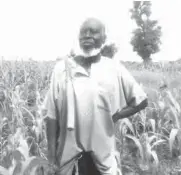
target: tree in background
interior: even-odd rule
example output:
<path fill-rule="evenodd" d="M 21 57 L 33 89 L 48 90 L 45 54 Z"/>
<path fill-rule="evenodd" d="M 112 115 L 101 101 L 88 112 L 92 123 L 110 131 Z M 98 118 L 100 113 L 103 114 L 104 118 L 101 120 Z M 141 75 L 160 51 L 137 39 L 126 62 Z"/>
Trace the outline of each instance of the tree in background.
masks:
<path fill-rule="evenodd" d="M 135 20 L 137 27 L 133 32 L 133 36 L 131 40 L 131 44 L 133 45 L 133 51 L 136 51 L 138 55 L 142 58 L 146 66 L 147 64 L 151 62 L 151 55 L 159 51 L 160 50 L 159 47 L 161 43 L 160 36 L 161 38 L 161 28 L 158 24 L 158 21 L 156 20 L 152 20 L 150 19 L 151 13 L 151 2 L 149 1 L 134 1 L 133 4 L 133 9 L 130 10 L 131 14 L 131 19 Z"/>

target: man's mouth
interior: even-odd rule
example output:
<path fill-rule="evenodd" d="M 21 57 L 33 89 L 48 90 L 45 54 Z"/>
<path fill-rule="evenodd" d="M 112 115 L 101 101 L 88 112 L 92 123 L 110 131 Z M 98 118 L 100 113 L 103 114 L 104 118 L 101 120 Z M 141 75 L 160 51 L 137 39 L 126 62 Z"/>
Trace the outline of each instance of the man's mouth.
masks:
<path fill-rule="evenodd" d="M 86 46 L 92 46 L 94 44 L 90 42 L 83 42 L 83 45 Z"/>
<path fill-rule="evenodd" d="M 86 39 L 81 41 L 83 45 L 93 45 L 94 43 L 95 42 L 91 39 Z"/>

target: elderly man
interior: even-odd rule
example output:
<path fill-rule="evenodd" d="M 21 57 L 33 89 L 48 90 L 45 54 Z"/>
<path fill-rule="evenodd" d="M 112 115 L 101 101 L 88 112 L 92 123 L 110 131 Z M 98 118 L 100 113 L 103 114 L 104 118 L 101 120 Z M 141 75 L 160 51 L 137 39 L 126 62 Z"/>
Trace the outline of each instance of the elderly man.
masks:
<path fill-rule="evenodd" d="M 53 71 L 49 92 L 46 97 L 47 121 L 48 156 L 50 163 L 58 166 L 57 174 L 66 175 L 71 175 L 73 172 L 78 171 L 78 165 L 77 163 L 81 156 L 81 152 L 89 152 L 96 167 L 100 174 L 105 175 L 115 175 L 119 174 L 117 161 L 115 155 L 115 140 L 114 123 L 118 120 L 132 115 L 147 107 L 147 96 L 123 65 L 116 63 L 115 60 L 107 58 L 101 55 L 101 50 L 106 40 L 105 27 L 98 19 L 90 18 L 81 25 L 79 37 L 80 53 L 75 53 L 75 57 L 70 57 L 64 58 L 58 62 Z"/>

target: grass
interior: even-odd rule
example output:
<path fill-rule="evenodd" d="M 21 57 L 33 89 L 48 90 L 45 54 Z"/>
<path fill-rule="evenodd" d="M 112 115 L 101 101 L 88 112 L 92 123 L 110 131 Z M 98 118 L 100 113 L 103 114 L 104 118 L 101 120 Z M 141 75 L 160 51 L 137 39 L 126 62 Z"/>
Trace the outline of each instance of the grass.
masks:
<path fill-rule="evenodd" d="M 167 175 L 172 174 L 178 175 L 181 171 L 181 123 L 180 119 L 181 113 L 181 84 L 180 80 L 181 76 L 180 71 L 181 66 L 170 64 L 165 68 L 156 65 L 150 69 L 145 69 L 138 64 L 126 63 L 126 66 L 131 72 L 147 93 L 149 98 L 149 106 L 143 111 L 135 115 L 131 118 L 122 120 L 117 123 L 116 128 L 117 144 L 121 159 L 121 165 L 124 175 L 132 174 L 138 174 Z M 24 62 L 14 62 L 1 60 L 0 65 L 1 69 L 0 74 L 0 158 L 0 173 L 4 175 L 13 174 L 36 174 L 41 175 L 41 170 L 39 166 L 43 167 L 47 170 L 53 171 L 47 162 L 47 143 L 45 133 L 45 127 L 40 109 L 42 103 L 49 85 L 51 73 L 56 62 L 38 62 L 31 60 Z M 174 66 L 177 71 L 174 70 Z"/>

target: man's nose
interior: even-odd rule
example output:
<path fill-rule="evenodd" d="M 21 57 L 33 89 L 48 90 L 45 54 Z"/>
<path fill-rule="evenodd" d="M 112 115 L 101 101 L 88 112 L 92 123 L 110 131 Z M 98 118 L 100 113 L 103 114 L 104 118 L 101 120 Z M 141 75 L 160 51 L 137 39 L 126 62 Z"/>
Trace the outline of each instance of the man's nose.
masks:
<path fill-rule="evenodd" d="M 85 33 L 85 37 L 90 37 L 91 35 L 90 29 L 89 31 L 88 29 Z"/>

